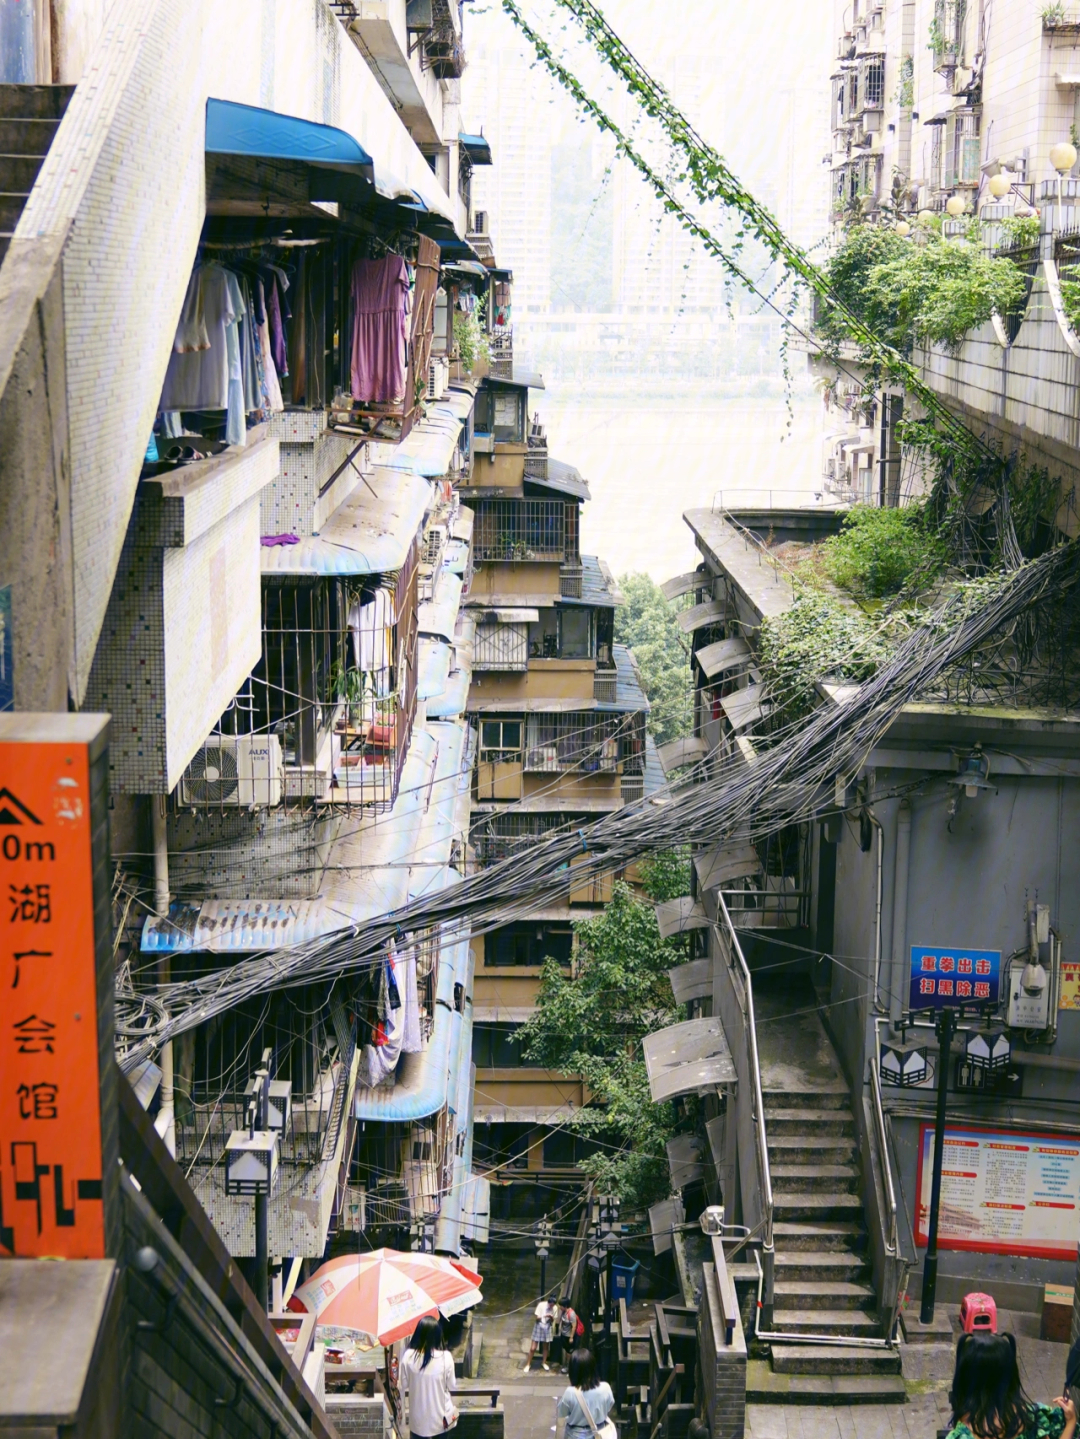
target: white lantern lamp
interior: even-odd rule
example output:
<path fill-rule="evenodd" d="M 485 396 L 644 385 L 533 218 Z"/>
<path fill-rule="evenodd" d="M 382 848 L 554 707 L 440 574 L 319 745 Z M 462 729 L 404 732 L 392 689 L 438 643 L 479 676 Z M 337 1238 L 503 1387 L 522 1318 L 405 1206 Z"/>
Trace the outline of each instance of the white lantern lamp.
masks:
<path fill-rule="evenodd" d="M 231 1134 L 225 1148 L 225 1163 L 226 1195 L 248 1197 L 272 1194 L 278 1165 L 278 1136 L 275 1132 L 258 1130 L 253 1133 L 249 1130 L 237 1130 Z"/>
<path fill-rule="evenodd" d="M 1049 155 L 1051 164 L 1059 176 L 1063 176 L 1073 169 L 1077 161 L 1078 155 L 1077 149 L 1071 142 L 1059 142 L 1050 148 Z"/>
<path fill-rule="evenodd" d="M 909 236 L 911 232 L 911 228 L 908 222 L 901 220 L 896 224 L 895 229 L 896 234 L 903 238 Z"/>
<path fill-rule="evenodd" d="M 1009 194 L 1012 187 L 1012 181 L 1008 174 L 1003 171 L 989 178 L 988 188 L 991 195 L 996 199 L 1000 200 Z"/>
<path fill-rule="evenodd" d="M 970 1034 L 965 1043 L 965 1057 L 972 1067 L 988 1073 L 1000 1073 L 1008 1067 L 1011 1057 L 1011 1043 L 1007 1032 L 1000 1027 L 987 1032 L 976 1031 Z"/>
<path fill-rule="evenodd" d="M 902 1039 L 898 1041 L 881 1041 L 879 1058 L 879 1072 L 882 1083 L 895 1087 L 911 1087 L 924 1083 L 928 1073 L 926 1044 Z"/>
<path fill-rule="evenodd" d="M 945 208 L 949 216 L 955 219 L 963 215 L 967 207 L 967 203 L 964 197 L 959 195 L 953 195 L 947 200 Z"/>

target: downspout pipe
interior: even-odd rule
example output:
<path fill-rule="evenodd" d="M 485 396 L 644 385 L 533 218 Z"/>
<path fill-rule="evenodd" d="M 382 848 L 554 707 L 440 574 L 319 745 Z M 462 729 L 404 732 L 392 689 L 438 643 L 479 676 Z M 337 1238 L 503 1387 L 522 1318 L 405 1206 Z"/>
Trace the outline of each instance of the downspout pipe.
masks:
<path fill-rule="evenodd" d="M 163 921 L 167 920 L 169 909 L 169 874 L 166 807 L 168 798 L 162 795 L 150 795 L 150 801 L 154 880 L 154 906 L 157 917 Z M 155 1127 L 173 1158 L 176 1153 L 174 1061 L 174 1045 L 171 1039 L 162 1044 L 160 1055 L 161 1070 L 160 1101 Z M 158 983 L 166 986 L 170 981 L 170 958 L 167 951 L 159 957 L 157 968 Z"/>
<path fill-rule="evenodd" d="M 905 798 L 899 805 L 894 866 L 891 951 L 888 1010 L 891 1026 L 898 1027 L 904 1007 L 906 982 L 907 912 L 910 860 L 912 811 L 909 802 Z"/>
<path fill-rule="evenodd" d="M 880 1014 L 885 1012 L 880 1000 L 880 976 L 882 953 L 883 862 L 884 837 L 881 823 L 872 809 L 867 808 L 866 814 L 877 833 L 874 961 L 873 1002 L 875 1011 Z"/>

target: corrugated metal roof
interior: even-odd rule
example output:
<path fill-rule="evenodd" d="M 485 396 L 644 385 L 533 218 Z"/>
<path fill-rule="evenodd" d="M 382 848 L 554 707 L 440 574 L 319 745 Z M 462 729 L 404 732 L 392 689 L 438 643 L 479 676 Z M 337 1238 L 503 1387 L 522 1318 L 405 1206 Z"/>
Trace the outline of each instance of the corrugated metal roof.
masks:
<path fill-rule="evenodd" d="M 550 458 L 547 462 L 547 479 L 538 479 L 533 476 L 526 476 L 525 481 L 526 485 L 536 485 L 584 500 L 592 499 L 588 482 L 575 467 L 565 462 Z"/>
<path fill-rule="evenodd" d="M 462 594 L 462 579 L 445 568 L 438 572 L 435 592 L 432 599 L 420 604 L 418 614 L 418 630 L 421 635 L 433 635 L 451 641 L 454 635 Z"/>
<path fill-rule="evenodd" d="M 657 793 L 665 787 L 666 781 L 662 767 L 658 756 L 656 743 L 652 735 L 646 735 L 646 758 L 644 774 L 644 797 L 648 798 Z"/>
<path fill-rule="evenodd" d="M 426 479 L 381 467 L 354 491 L 324 524 L 320 534 L 301 539 L 297 544 L 261 549 L 261 566 L 263 574 L 324 575 L 371 575 L 399 569 L 404 563 L 431 501 L 431 485 Z"/>
<path fill-rule="evenodd" d="M 582 555 L 582 593 L 580 598 L 561 597 L 555 602 L 559 605 L 585 605 L 597 607 L 618 607 L 625 604 L 625 599 L 606 563 L 596 556 Z"/>
<path fill-rule="evenodd" d="M 394 911 L 412 899 L 430 893 L 458 879 L 449 866 L 458 797 L 471 778 L 463 759 L 467 734 L 465 726 L 444 720 L 415 727 L 396 802 L 389 813 L 365 822 L 350 823 L 329 850 L 322 896 L 309 900 L 260 899 L 174 904 L 167 919 L 147 918 L 140 944 L 143 952 L 252 952 L 290 947 Z"/>
<path fill-rule="evenodd" d="M 451 646 L 446 641 L 422 635 L 418 641 L 417 672 L 417 698 L 424 701 L 435 698 L 443 693 L 448 683 L 451 663 Z"/>
<path fill-rule="evenodd" d="M 461 433 L 461 428 L 472 407 L 473 398 L 461 391 L 451 391 L 444 399 L 432 404 L 423 420 L 414 425 L 406 439 L 395 447 L 389 457 L 382 461 L 383 467 L 396 471 L 406 471 L 426 478 L 438 478 L 447 474 Z"/>

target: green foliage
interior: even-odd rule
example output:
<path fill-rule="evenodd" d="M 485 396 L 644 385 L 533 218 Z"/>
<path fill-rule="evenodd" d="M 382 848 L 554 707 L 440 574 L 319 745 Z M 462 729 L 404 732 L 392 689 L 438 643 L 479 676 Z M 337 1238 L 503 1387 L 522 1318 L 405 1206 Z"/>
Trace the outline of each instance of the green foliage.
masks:
<path fill-rule="evenodd" d="M 928 513 L 921 505 L 892 508 L 859 505 L 846 516 L 842 531 L 822 545 L 822 564 L 825 571 L 836 584 L 860 598 L 879 598 L 898 593 L 916 576 L 940 571 L 947 559 L 946 547 L 928 520 Z"/>
<path fill-rule="evenodd" d="M 776 709 L 774 720 L 779 727 L 814 710 L 820 701 L 815 685 L 823 678 L 861 682 L 871 676 L 889 651 L 882 637 L 861 612 L 846 609 L 832 597 L 805 585 L 800 589 L 791 607 L 780 615 L 763 620 L 758 661 Z"/>
<path fill-rule="evenodd" d="M 644 889 L 653 903 L 662 903 L 690 894 L 691 865 L 689 852 L 683 849 L 654 852 L 639 864 Z"/>
<path fill-rule="evenodd" d="M 467 371 L 472 372 L 478 360 L 488 361 L 490 357 L 490 348 L 488 338 L 481 325 L 482 309 L 478 306 L 476 311 L 469 313 L 454 311 L 453 326 L 455 346 L 461 363 Z"/>
<path fill-rule="evenodd" d="M 1067 321 L 1074 332 L 1080 334 L 1080 272 L 1062 269 L 1059 273 L 1060 288 L 1063 308 Z"/>
<path fill-rule="evenodd" d="M 670 1191 L 665 1144 L 678 1127 L 674 1107 L 651 1103 L 640 1041 L 648 1034 L 680 1019 L 666 971 L 686 956 L 679 940 L 661 940 L 651 900 L 639 900 L 625 883 L 615 883 L 613 897 L 602 915 L 576 923 L 575 975 L 569 978 L 554 960 L 544 965 L 535 1013 L 519 1033 L 524 1055 L 532 1063 L 565 1074 L 581 1074 L 599 1103 L 575 1112 L 568 1125 L 577 1132 L 602 1139 L 608 1150 L 582 1164 L 632 1208 L 653 1202 Z M 665 870 L 674 867 L 670 858 L 664 861 Z"/>
<path fill-rule="evenodd" d="M 1045 4 L 1041 12 L 1041 18 L 1044 25 L 1053 27 L 1064 23 L 1066 14 L 1064 4 L 1059 0 L 1055 0 L 1055 3 Z"/>
<path fill-rule="evenodd" d="M 634 654 L 651 707 L 647 724 L 658 745 L 689 734 L 692 726 L 692 706 L 687 660 L 674 612 L 656 583 L 646 573 L 623 575 L 619 582 L 627 602 L 615 614 L 615 641 L 630 647 Z"/>
<path fill-rule="evenodd" d="M 1035 215 L 1027 216 L 1010 216 L 996 222 L 1008 245 L 1019 248 L 1026 248 L 1036 245 L 1039 241 L 1041 233 L 1041 219 Z"/>
<path fill-rule="evenodd" d="M 988 321 L 994 313 L 1004 316 L 1021 307 L 1026 299 L 1026 279 L 1008 258 L 990 258 L 968 241 L 941 238 L 931 233 L 918 242 L 896 236 L 895 231 L 882 227 L 854 226 L 828 267 L 829 280 L 840 298 L 867 326 L 904 354 L 909 354 L 916 343 L 940 343 L 956 349 L 969 331 Z"/>

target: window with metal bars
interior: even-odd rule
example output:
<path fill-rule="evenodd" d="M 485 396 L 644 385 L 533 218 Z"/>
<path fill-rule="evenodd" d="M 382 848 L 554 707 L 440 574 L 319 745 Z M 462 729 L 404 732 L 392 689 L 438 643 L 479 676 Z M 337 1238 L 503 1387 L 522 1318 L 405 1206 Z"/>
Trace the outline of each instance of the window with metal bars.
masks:
<path fill-rule="evenodd" d="M 564 814 L 526 813 L 516 811 L 505 814 L 493 814 L 480 818 L 474 823 L 470 832 L 470 843 L 481 866 L 495 863 L 546 838 L 579 825 L 582 821 L 569 818 Z"/>
<path fill-rule="evenodd" d="M 473 667 L 475 671 L 521 671 L 527 669 L 529 654 L 529 626 L 527 622 L 492 622 L 479 624 L 475 632 Z"/>
<path fill-rule="evenodd" d="M 475 505 L 473 556 L 475 562 L 510 561 L 561 561 L 572 557 L 568 551 L 567 510 L 577 510 L 563 501 L 499 499 L 481 501 Z"/>
<path fill-rule="evenodd" d="M 882 109 L 884 101 L 885 69 L 885 56 L 866 57 L 861 63 L 862 110 Z"/>
<path fill-rule="evenodd" d="M 557 772 L 573 770 L 589 773 L 617 773 L 621 766 L 629 772 L 642 772 L 644 749 L 644 717 L 640 715 L 597 715 L 585 712 L 575 713 L 531 715 L 527 717 L 525 763 L 526 772 Z"/>

